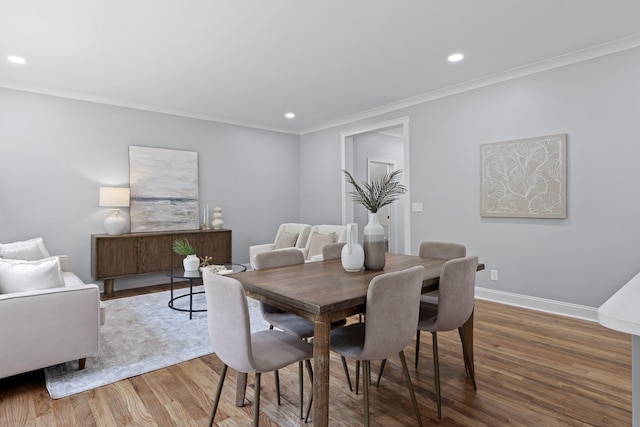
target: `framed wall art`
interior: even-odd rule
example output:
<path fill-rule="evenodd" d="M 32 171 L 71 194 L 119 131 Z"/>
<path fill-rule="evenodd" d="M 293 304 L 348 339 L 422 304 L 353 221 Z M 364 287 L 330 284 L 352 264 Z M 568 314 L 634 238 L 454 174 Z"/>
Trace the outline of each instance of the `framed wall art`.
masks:
<path fill-rule="evenodd" d="M 130 200 L 131 232 L 186 230 L 199 228 L 198 159 L 198 152 L 135 146 L 129 146 L 130 175 Z"/>
<path fill-rule="evenodd" d="M 566 218 L 567 193 L 566 182 L 566 134 L 553 135 L 517 140 L 484 144 L 480 145 L 481 175 L 481 217 Z"/>

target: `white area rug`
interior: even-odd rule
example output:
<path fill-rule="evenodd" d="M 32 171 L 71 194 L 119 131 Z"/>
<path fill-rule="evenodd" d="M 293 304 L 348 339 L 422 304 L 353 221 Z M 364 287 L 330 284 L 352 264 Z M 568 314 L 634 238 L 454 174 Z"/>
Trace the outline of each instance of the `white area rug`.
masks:
<path fill-rule="evenodd" d="M 84 370 L 78 371 L 78 360 L 45 368 L 46 386 L 52 398 L 56 399 L 68 396 L 212 353 L 208 337 L 207 320 L 207 312 L 193 313 L 193 319 L 189 320 L 189 313 L 173 310 L 168 307 L 169 291 L 105 301 L 106 311 L 106 320 L 101 329 L 100 354 L 96 357 L 88 358 Z M 252 331 L 267 329 L 268 325 L 260 314 L 258 301 L 248 298 L 251 319 Z M 206 308 L 205 294 L 194 295 L 194 309 Z M 188 308 L 189 297 L 177 300 L 175 307 Z M 175 290 L 175 296 L 187 293 L 187 289 Z M 202 291 L 203 287 L 198 285 L 193 291 Z"/>

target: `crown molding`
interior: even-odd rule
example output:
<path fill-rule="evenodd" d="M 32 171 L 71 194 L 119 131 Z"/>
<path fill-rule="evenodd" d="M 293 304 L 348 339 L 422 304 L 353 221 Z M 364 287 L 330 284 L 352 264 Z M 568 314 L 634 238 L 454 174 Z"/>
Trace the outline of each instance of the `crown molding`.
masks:
<path fill-rule="evenodd" d="M 80 93 L 69 91 L 54 90 L 37 86 L 21 84 L 11 80 L 4 79 L 0 79 L 0 87 L 9 89 L 74 100 L 132 109 L 181 117 L 206 121 L 239 126 L 295 135 L 300 135 L 297 130 L 267 126 L 245 121 L 235 120 L 222 117 L 206 116 L 191 113 L 179 110 L 158 108 L 159 107 L 140 104 L 132 103 Z"/>
<path fill-rule="evenodd" d="M 366 119 L 442 98 L 484 87 L 514 79 L 597 58 L 635 48 L 640 47 L 640 34 L 632 36 L 552 58 L 466 82 L 395 102 L 316 125 L 300 129 L 300 135 L 316 132 Z"/>

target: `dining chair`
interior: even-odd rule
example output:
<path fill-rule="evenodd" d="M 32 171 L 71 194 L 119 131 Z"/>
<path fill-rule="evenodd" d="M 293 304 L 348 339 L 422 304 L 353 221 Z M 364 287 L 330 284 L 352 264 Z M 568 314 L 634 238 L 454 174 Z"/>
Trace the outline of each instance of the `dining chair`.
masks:
<path fill-rule="evenodd" d="M 463 244 L 437 241 L 425 241 L 420 243 L 419 254 L 420 257 L 448 260 L 456 258 L 460 258 L 466 256 L 466 248 Z M 438 290 L 420 295 L 420 318 L 428 317 L 434 310 L 437 310 L 438 298 Z M 421 334 L 419 328 L 416 332 L 415 368 L 417 369 L 419 355 Z M 385 366 L 387 360 L 383 360 L 380 366 L 376 386 L 379 386 Z M 467 369 L 467 374 L 469 377 L 469 372 L 466 366 L 465 360 L 465 369 Z"/>
<path fill-rule="evenodd" d="M 457 243 L 433 241 L 425 241 L 420 243 L 419 254 L 420 257 L 431 258 L 443 260 L 448 260 L 458 258 L 466 257 L 466 248 L 464 245 Z M 435 290 L 425 294 L 421 295 L 421 318 L 424 317 L 433 310 L 437 306 L 439 291 Z M 416 337 L 415 368 L 417 369 L 418 365 L 419 352 L 420 348 L 420 330 L 417 330 Z"/>
<path fill-rule="evenodd" d="M 362 361 L 363 371 L 363 389 L 365 426 L 369 426 L 369 397 L 370 360 L 383 360 L 394 354 L 399 354 L 406 382 L 419 425 L 422 426 L 419 410 L 409 374 L 403 349 L 412 340 L 418 320 L 419 306 L 419 298 L 422 286 L 424 271 L 423 266 L 416 266 L 399 272 L 384 273 L 374 277 L 369 284 L 366 300 L 366 322 L 356 323 L 331 331 L 330 340 L 331 350 L 347 358 Z"/>
<path fill-rule="evenodd" d="M 431 332 L 433 345 L 434 377 L 438 418 L 441 418 L 441 400 L 437 332 L 446 331 L 457 329 L 461 337 L 464 361 L 475 391 L 477 389 L 475 379 L 474 367 L 466 343 L 462 326 L 469 318 L 474 310 L 475 294 L 475 281 L 478 262 L 478 256 L 471 256 L 462 258 L 457 258 L 444 262 L 441 272 L 437 309 L 433 310 L 426 316 L 422 313 L 423 317 L 417 323 L 418 330 Z"/>
<path fill-rule="evenodd" d="M 314 335 L 314 323 L 296 314 L 284 311 L 265 303 L 260 302 L 260 306 L 262 317 L 270 324 L 270 329 L 277 328 L 302 340 L 306 340 Z M 255 262 L 255 269 L 259 270 L 282 267 L 301 264 L 305 263 L 304 255 L 300 250 L 294 249 L 286 249 L 256 254 Z M 342 327 L 346 322 L 346 318 L 332 323 L 331 327 L 335 328 Z M 275 371 L 276 388 L 279 389 L 279 373 Z M 309 361 L 307 368 L 310 376 L 312 376 L 311 365 Z M 300 375 L 302 379 L 302 361 L 299 364 Z M 303 419 L 303 409 L 301 405 L 300 410 L 300 418 Z M 277 398 L 280 405 L 280 396 L 278 391 Z M 303 384 L 301 380 L 300 387 L 302 393 Z"/>
<path fill-rule="evenodd" d="M 214 352 L 223 363 L 223 367 L 214 400 L 209 426 L 213 425 L 221 394 L 228 366 L 241 373 L 255 373 L 255 381 L 253 426 L 258 426 L 260 402 L 260 382 L 262 373 L 276 371 L 296 362 L 308 361 L 313 355 L 313 345 L 284 332 L 275 330 L 267 330 L 251 333 L 247 300 L 241 283 L 235 279 L 219 275 L 205 269 L 203 273 L 203 282 L 206 295 L 209 338 Z M 303 408 L 303 397 L 301 392 L 300 397 L 300 407 Z"/>

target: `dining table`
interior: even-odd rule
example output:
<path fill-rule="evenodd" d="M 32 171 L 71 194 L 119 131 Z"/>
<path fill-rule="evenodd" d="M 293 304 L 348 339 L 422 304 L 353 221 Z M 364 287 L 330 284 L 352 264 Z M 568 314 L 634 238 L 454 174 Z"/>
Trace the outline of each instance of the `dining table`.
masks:
<path fill-rule="evenodd" d="M 386 253 L 384 270 L 372 271 L 364 269 L 358 272 L 348 272 L 343 269 L 340 259 L 327 260 L 271 269 L 255 270 L 226 275 L 241 282 L 247 296 L 292 313 L 314 322 L 313 356 L 313 423 L 317 426 L 329 426 L 329 399 L 330 339 L 331 323 L 359 313 L 364 313 L 368 287 L 372 278 L 380 274 L 403 270 L 421 264 L 424 268 L 422 292 L 429 292 L 438 289 L 442 266 L 446 260 L 399 254 Z M 473 365 L 473 312 L 463 326 L 466 344 Z M 238 376 L 236 396 L 236 405 L 242 406 L 244 402 L 247 374 Z M 478 263 L 478 271 L 484 269 L 484 264 Z"/>

